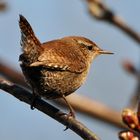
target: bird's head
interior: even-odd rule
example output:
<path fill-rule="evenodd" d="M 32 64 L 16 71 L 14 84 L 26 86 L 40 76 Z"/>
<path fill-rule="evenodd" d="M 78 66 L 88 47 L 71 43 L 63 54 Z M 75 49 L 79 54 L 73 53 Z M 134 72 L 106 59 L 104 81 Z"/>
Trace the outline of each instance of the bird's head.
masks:
<path fill-rule="evenodd" d="M 95 57 L 101 54 L 113 54 L 112 52 L 103 50 L 97 46 L 94 42 L 84 37 L 76 36 L 71 36 L 69 37 L 62 38 L 64 39 L 71 42 L 72 44 L 77 46 L 79 50 L 80 51 L 81 51 L 86 58 L 87 59 L 91 62 L 94 58 L 97 58 Z"/>

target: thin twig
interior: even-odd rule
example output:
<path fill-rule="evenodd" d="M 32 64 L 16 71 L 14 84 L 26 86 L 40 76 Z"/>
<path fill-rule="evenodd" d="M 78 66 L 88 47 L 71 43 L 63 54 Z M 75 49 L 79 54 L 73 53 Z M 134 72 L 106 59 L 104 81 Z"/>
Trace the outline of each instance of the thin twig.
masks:
<path fill-rule="evenodd" d="M 137 103 L 139 102 L 140 92 L 140 71 L 130 60 L 126 60 L 124 61 L 123 61 L 122 65 L 125 71 L 132 75 L 133 77 L 134 75 L 134 77 L 137 81 L 136 89 L 135 89 L 134 93 L 133 93 L 131 98 L 130 99 L 129 106 L 128 104 L 129 108 L 134 109 L 137 107 Z"/>
<path fill-rule="evenodd" d="M 61 123 L 66 126 L 72 130 L 84 139 L 87 140 L 99 140 L 95 134 L 80 122 L 75 119 L 71 117 L 68 118 L 67 115 L 66 115 L 58 109 L 49 104 L 41 99 L 37 99 L 34 106 L 36 108 L 42 112 L 48 115 L 57 121 Z M 0 89 L 1 89 L 7 92 L 15 97 L 21 101 L 26 103 L 30 105 L 31 105 L 32 101 L 32 99 L 33 95 L 31 93 L 17 85 L 6 80 L 2 78 L 0 78 Z"/>
<path fill-rule="evenodd" d="M 0 1 L 0 12 L 5 12 L 6 11 L 8 7 L 6 2 L 2 1 Z"/>
<path fill-rule="evenodd" d="M 118 16 L 110 9 L 104 4 L 102 0 L 86 0 L 88 5 L 88 9 L 92 17 L 93 17 L 99 20 L 108 22 L 122 30 L 124 32 L 138 43 L 140 44 L 140 34 L 135 31 L 129 26 Z"/>
<path fill-rule="evenodd" d="M 111 23 L 123 31 L 132 38 L 140 44 L 140 34 L 139 34 L 135 31 L 129 26 L 118 16 L 113 16 L 111 22 L 109 23 Z"/>

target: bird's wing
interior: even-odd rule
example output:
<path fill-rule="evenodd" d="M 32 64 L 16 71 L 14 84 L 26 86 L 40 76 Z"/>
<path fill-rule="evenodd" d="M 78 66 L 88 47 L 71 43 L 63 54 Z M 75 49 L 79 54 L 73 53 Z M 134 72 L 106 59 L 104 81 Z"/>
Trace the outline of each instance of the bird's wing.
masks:
<path fill-rule="evenodd" d="M 76 73 L 80 73 L 84 71 L 85 70 L 87 65 L 82 53 L 75 49 L 73 54 L 73 48 L 71 46 L 67 45 L 68 48 L 64 49 L 64 44 L 57 42 L 59 49 L 56 47 L 51 47 L 48 49 L 46 48 L 44 52 L 40 56 L 37 61 L 31 64 L 30 66 L 44 66 L 49 69 L 59 71 L 68 71 Z M 55 46 L 55 44 L 52 45 Z"/>

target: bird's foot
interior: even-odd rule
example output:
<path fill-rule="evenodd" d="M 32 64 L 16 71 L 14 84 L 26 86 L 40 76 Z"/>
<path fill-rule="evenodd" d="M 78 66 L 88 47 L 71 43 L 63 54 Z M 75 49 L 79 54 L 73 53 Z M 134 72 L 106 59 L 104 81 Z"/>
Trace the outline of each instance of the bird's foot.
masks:
<path fill-rule="evenodd" d="M 67 115 L 67 119 L 71 118 L 75 119 L 76 117 L 75 116 L 75 112 L 74 111 L 70 111 Z M 65 132 L 69 127 L 69 126 L 68 124 L 64 130 Z"/>
<path fill-rule="evenodd" d="M 41 97 L 38 97 L 40 96 L 34 95 L 33 96 L 31 100 L 31 107 L 30 105 L 31 110 L 34 110 L 36 100 Z"/>
<path fill-rule="evenodd" d="M 75 119 L 76 118 L 74 110 L 71 110 L 67 115 L 68 118 L 71 117 Z"/>

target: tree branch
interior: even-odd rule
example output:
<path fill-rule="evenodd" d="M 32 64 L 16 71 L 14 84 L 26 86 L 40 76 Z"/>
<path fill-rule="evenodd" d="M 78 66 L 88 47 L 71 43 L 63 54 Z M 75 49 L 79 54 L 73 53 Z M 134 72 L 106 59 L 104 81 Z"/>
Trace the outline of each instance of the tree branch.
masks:
<path fill-rule="evenodd" d="M 5 61 L 4 60 L 0 58 L 0 74 L 5 77 L 9 80 L 24 87 L 29 88 L 30 88 L 25 82 L 24 78 L 22 74 L 11 67 L 5 63 L 4 64 Z"/>
<path fill-rule="evenodd" d="M 129 108 L 134 109 L 136 108 L 139 101 L 140 93 L 140 69 L 138 69 L 130 60 L 126 60 L 124 61 L 123 61 L 122 65 L 124 69 L 125 71 L 126 69 L 126 73 L 127 72 L 133 76 L 134 76 L 134 77 L 137 81 L 136 89 L 135 89 L 134 93 L 133 93 L 131 98 L 130 99 L 129 106 L 128 104 Z"/>
<path fill-rule="evenodd" d="M 88 5 L 88 9 L 92 17 L 94 17 L 99 20 L 108 22 L 117 27 L 123 31 L 129 36 L 133 39 L 139 44 L 140 44 L 140 34 L 135 31 L 130 27 L 118 16 L 110 9 L 101 1 L 103 0 L 86 0 L 86 1 Z"/>
<path fill-rule="evenodd" d="M 5 12 L 6 11 L 8 7 L 6 2 L 4 1 L 0 1 L 0 12 Z"/>
<path fill-rule="evenodd" d="M 84 139 L 87 140 L 99 140 L 95 134 L 80 122 L 75 119 L 71 117 L 68 118 L 67 115 L 66 115 L 58 109 L 49 104 L 41 99 L 37 99 L 34 106 L 36 108 L 42 112 L 48 115 L 57 121 L 61 123 L 66 126 L 72 130 Z M 10 82 L 5 80 L 5 79 L 0 78 L 0 89 L 1 89 L 7 92 L 15 97 L 21 101 L 26 103 L 30 105 L 31 105 L 32 101 L 32 99 L 33 95 L 31 93 L 17 85 L 14 84 Z"/>

